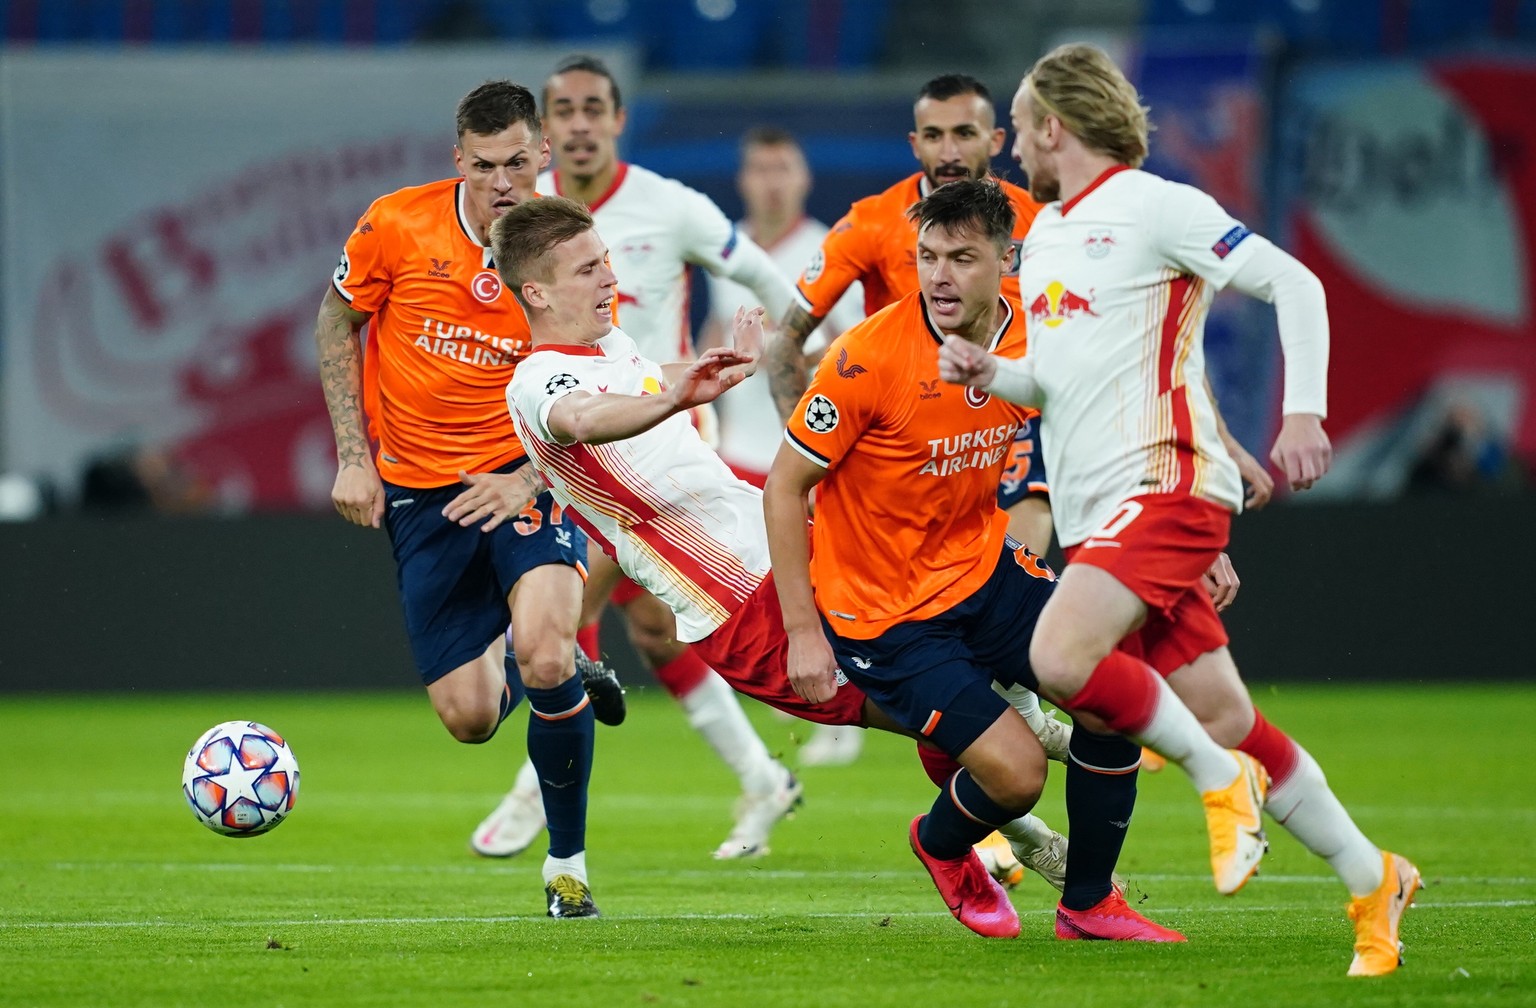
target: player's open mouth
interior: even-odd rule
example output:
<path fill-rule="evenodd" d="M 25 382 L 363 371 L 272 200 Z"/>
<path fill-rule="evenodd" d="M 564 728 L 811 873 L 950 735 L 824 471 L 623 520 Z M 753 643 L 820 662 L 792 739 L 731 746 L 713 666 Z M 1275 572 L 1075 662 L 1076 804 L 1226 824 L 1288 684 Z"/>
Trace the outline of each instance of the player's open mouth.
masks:
<path fill-rule="evenodd" d="M 508 210 L 517 205 L 518 201 L 510 197 L 502 197 L 493 201 L 492 206 L 493 211 L 498 215 L 504 213 Z"/>
<path fill-rule="evenodd" d="M 952 311 L 960 305 L 960 300 L 956 298 L 948 298 L 936 296 L 931 299 L 931 304 L 936 311 L 947 312 Z"/>
<path fill-rule="evenodd" d="M 613 304 L 613 298 L 609 298 L 597 304 L 596 309 L 600 315 L 611 316 Z"/>

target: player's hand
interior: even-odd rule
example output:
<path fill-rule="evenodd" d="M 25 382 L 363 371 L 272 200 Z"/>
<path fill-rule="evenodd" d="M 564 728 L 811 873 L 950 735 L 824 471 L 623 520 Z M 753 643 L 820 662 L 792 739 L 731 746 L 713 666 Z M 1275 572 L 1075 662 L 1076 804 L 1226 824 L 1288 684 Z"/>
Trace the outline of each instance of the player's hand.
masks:
<path fill-rule="evenodd" d="M 444 517 L 466 527 L 482 521 L 481 531 L 489 533 L 520 513 L 536 498 L 543 487 L 531 484 L 522 469 L 512 473 L 486 473 L 472 474 L 461 470 L 458 475 L 467 488 L 453 499 L 442 511 Z"/>
<path fill-rule="evenodd" d="M 747 372 L 737 366 L 752 364 L 756 358 L 736 348 L 715 347 L 706 351 L 688 367 L 669 390 L 679 409 L 688 409 L 712 401 L 746 377 Z"/>
<path fill-rule="evenodd" d="M 951 335 L 946 337 L 939 351 L 939 372 L 942 379 L 948 382 L 981 388 L 991 384 L 996 374 L 996 362 L 992 356 L 980 347 L 960 337 Z"/>
<path fill-rule="evenodd" d="M 379 528 L 384 510 L 384 491 L 382 482 L 374 466 L 370 462 L 365 465 L 351 464 L 340 467 L 333 485 L 332 502 L 339 514 L 351 523 L 365 527 Z"/>
<path fill-rule="evenodd" d="M 743 306 L 737 309 L 734 320 L 733 337 L 733 345 L 736 350 L 749 355 L 754 363 L 761 358 L 765 341 L 763 320 L 765 311 L 762 307 L 747 308 Z"/>
<path fill-rule="evenodd" d="M 812 630 L 790 633 L 787 666 L 789 682 L 795 693 L 810 703 L 821 703 L 829 701 L 834 697 L 837 688 L 836 677 L 838 666 L 831 647 L 819 627 Z"/>
<path fill-rule="evenodd" d="M 1321 420 L 1316 414 L 1287 414 L 1283 419 L 1281 430 L 1269 457 L 1285 474 L 1293 491 L 1308 489 L 1329 470 L 1332 458 L 1332 448 L 1327 434 L 1323 431 Z"/>
<path fill-rule="evenodd" d="M 1222 612 L 1233 603 L 1240 587 L 1240 581 L 1228 555 L 1222 552 L 1203 575 L 1204 587 L 1210 595 L 1217 611 Z"/>
<path fill-rule="evenodd" d="M 1274 480 L 1262 465 L 1234 439 L 1229 436 L 1223 439 L 1229 454 L 1237 465 L 1241 478 L 1248 488 L 1244 503 L 1245 510 L 1252 511 L 1260 510 L 1271 500 L 1274 490 Z"/>

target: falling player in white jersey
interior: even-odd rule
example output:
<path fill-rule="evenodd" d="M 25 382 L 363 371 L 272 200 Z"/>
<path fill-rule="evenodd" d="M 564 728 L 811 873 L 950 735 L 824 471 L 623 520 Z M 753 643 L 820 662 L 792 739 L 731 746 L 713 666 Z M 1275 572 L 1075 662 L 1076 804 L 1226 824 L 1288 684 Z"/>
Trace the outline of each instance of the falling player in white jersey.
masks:
<path fill-rule="evenodd" d="M 711 401 L 752 371 L 762 343 L 761 309 L 739 309 L 732 322 L 733 348 L 712 348 L 698 362 L 659 364 L 648 359 L 610 317 L 617 286 L 589 212 L 571 200 L 554 197 L 533 201 L 510 216 L 492 236 L 498 271 L 526 307 L 536 346 L 507 390 L 508 409 L 535 466 L 569 516 L 610 548 L 627 573 L 650 589 L 676 613 L 678 630 L 736 689 L 788 714 L 824 725 L 903 730 L 851 683 L 843 682 L 828 699 L 813 704 L 796 694 L 787 677 L 787 640 L 771 575 L 761 492 L 733 474 L 682 414 L 697 403 Z M 1025 864 L 1060 891 L 1066 884 L 1067 840 L 1030 814 L 1003 826 Z M 1128 913 L 1119 917 L 1080 918 L 1087 936 L 1142 941 L 1154 927 Z M 918 740 L 924 771 L 941 787 L 960 767 L 943 752 Z M 1104 862 L 1102 884 L 1124 892 L 1124 881 L 1111 876 L 1112 863 Z"/>
<path fill-rule="evenodd" d="M 1022 248 L 1021 292 L 1030 316 L 1030 350 L 1018 361 L 1004 361 L 952 339 L 941 350 L 941 373 L 1012 401 L 1041 406 L 1056 528 L 1070 560 L 1059 587 L 1041 615 L 1029 656 L 1043 688 L 1075 711 L 1092 714 L 1182 766 L 1205 796 L 1217 887 L 1233 893 L 1252 875 L 1264 848 L 1259 805 L 1332 866 L 1354 897 L 1347 910 L 1357 932 L 1350 976 L 1389 974 L 1399 965 L 1398 920 L 1421 884 L 1418 870 L 1400 855 L 1379 850 L 1355 825 L 1309 754 L 1256 711 L 1226 646 L 1227 637 L 1199 583 L 1203 567 L 1225 544 L 1230 518 L 1243 504 L 1238 470 L 1217 437 L 1215 410 L 1204 383 L 1203 324 L 1214 291 L 1228 285 L 1276 305 L 1285 368 L 1284 417 L 1271 457 L 1295 490 L 1307 489 L 1328 470 L 1332 451 L 1325 433 L 1328 326 L 1323 287 L 1301 263 L 1232 218 L 1208 194 L 1137 170 L 1147 153 L 1148 122 L 1135 90 L 1103 51 L 1067 44 L 1042 57 L 1025 77 L 1012 104 L 1016 155 L 1042 208 Z M 1205 734 L 1240 753 L 1236 782 L 1230 758 L 1203 741 Z"/>
<path fill-rule="evenodd" d="M 693 358 L 687 307 L 687 271 L 690 263 L 743 285 L 775 315 L 788 308 L 793 296 L 791 284 L 762 249 L 741 233 L 707 196 L 618 157 L 617 144 L 626 120 L 619 87 L 603 61 L 581 54 L 562 61 L 543 85 L 543 124 L 551 145 L 554 168 L 539 177 L 539 192 L 567 196 L 589 207 L 610 245 L 611 264 L 620 281 L 616 310 L 625 330 L 650 359 L 676 360 Z M 770 829 L 800 801 L 801 785 L 770 753 L 746 716 L 733 690 L 678 637 L 672 610 L 634 582 L 594 543 L 589 554 L 580 643 L 595 658 L 599 617 L 610 597 L 624 615 L 632 642 L 662 684 L 681 704 L 690 723 L 739 778 L 743 792 L 732 830 L 714 853 L 717 858 L 753 857 L 765 853 Z M 510 856 L 526 848 L 544 825 L 536 778 L 526 763 L 514 787 L 472 835 L 471 846 L 483 855 Z M 695 418 L 704 426 L 712 424 L 712 413 Z"/>
<path fill-rule="evenodd" d="M 759 126 L 746 131 L 740 142 L 740 161 L 736 180 L 746 213 L 736 227 L 766 251 L 788 282 L 794 281 L 819 249 L 829 227 L 805 213 L 813 178 L 802 148 L 792 134 L 778 127 Z M 719 455 L 739 477 L 761 488 L 782 439 L 782 424 L 771 395 L 766 374 L 754 373 L 714 403 L 719 417 Z M 701 342 L 703 346 L 727 345 L 737 309 L 761 304 L 753 291 L 727 277 L 708 274 L 710 313 Z M 800 766 L 845 765 L 856 760 L 862 750 L 863 732 L 847 726 L 817 725 L 798 752 Z M 855 283 L 831 310 L 806 345 L 807 352 L 819 355 L 824 346 L 862 318 L 862 289 Z"/>

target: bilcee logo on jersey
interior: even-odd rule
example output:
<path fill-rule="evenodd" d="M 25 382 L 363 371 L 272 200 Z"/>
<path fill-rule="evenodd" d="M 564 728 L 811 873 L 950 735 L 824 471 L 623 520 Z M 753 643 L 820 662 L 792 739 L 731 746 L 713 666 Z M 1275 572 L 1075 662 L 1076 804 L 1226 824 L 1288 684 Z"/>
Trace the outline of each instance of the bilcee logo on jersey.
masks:
<path fill-rule="evenodd" d="M 1029 303 L 1029 314 L 1031 323 L 1043 323 L 1048 327 L 1054 328 L 1081 312 L 1097 317 L 1097 313 L 1093 310 L 1094 290 L 1090 289 L 1086 298 L 1068 289 L 1058 281 L 1052 281 L 1046 286 L 1045 290 Z"/>
<path fill-rule="evenodd" d="M 440 259 L 433 257 L 429 257 L 430 261 L 432 265 L 428 272 L 428 276 L 441 279 L 449 279 L 451 276 L 448 270 L 453 261 L 448 259 Z"/>
<path fill-rule="evenodd" d="M 845 378 L 853 378 L 866 373 L 868 369 L 860 364 L 848 365 L 848 352 L 845 347 L 840 352 L 836 362 L 836 370 L 839 376 Z"/>

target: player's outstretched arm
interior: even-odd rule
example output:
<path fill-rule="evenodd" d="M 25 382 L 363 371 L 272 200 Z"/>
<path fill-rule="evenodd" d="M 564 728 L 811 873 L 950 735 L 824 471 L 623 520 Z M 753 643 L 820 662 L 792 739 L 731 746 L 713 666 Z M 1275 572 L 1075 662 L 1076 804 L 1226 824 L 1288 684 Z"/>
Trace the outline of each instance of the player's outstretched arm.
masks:
<path fill-rule="evenodd" d="M 785 443 L 781 445 L 765 482 L 763 504 L 771 564 L 788 640 L 788 678 L 797 695 L 812 703 L 828 701 L 835 695 L 837 663 L 821 624 L 810 579 L 808 534 L 808 494 L 827 472 Z"/>
<path fill-rule="evenodd" d="M 784 314 L 778 330 L 768 342 L 764 352 L 764 363 L 768 372 L 771 394 L 781 419 L 792 415 L 809 384 L 810 366 L 804 350 L 808 337 L 822 321 L 822 317 L 813 315 L 796 303 Z"/>
<path fill-rule="evenodd" d="M 669 386 L 660 394 L 635 396 L 612 393 L 593 394 L 577 391 L 562 397 L 550 409 L 546 422 L 550 432 L 565 443 L 601 444 L 633 437 L 657 425 L 674 414 L 710 402 L 743 379 L 752 359 L 733 348 L 711 348 L 695 361 L 668 365 L 662 369 Z"/>
<path fill-rule="evenodd" d="M 320 378 L 332 425 L 337 454 L 338 469 L 332 492 L 333 505 L 344 518 L 357 525 L 378 528 L 385 508 L 383 486 L 371 456 L 361 400 L 362 373 L 361 354 L 361 330 L 370 316 L 352 310 L 332 288 L 328 288 L 319 311 L 315 335 L 318 353 Z"/>

